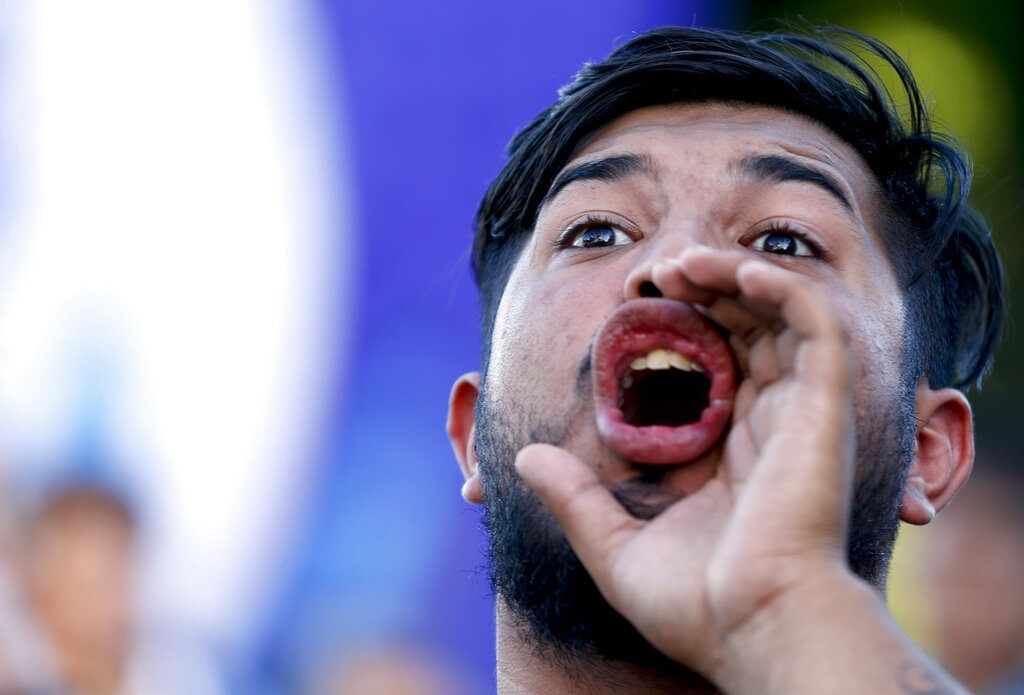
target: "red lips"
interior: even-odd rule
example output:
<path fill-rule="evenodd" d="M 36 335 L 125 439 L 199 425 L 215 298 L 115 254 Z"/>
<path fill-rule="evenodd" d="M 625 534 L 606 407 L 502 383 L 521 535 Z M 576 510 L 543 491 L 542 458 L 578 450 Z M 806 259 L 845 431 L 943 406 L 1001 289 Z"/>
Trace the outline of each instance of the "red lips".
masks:
<path fill-rule="evenodd" d="M 624 303 L 611 314 L 600 329 L 592 350 L 593 378 L 598 430 L 605 443 L 622 456 L 634 462 L 648 464 L 681 464 L 696 460 L 714 447 L 728 426 L 736 387 L 736 368 L 733 354 L 724 340 L 710 323 L 687 303 L 661 298 L 642 298 Z M 697 365 L 710 384 L 701 379 L 701 393 L 668 393 L 664 399 L 706 398 L 707 404 L 693 422 L 676 426 L 653 424 L 637 426 L 628 422 L 620 406 L 624 390 L 623 383 L 631 380 L 630 364 L 636 359 L 660 348 L 676 352 Z"/>

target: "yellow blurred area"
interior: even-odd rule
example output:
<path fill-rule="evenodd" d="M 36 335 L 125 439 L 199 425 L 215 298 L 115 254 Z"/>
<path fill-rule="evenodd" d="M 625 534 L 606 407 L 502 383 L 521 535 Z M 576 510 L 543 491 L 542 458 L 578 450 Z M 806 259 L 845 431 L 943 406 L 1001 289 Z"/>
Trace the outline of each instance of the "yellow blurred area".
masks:
<path fill-rule="evenodd" d="M 1008 456 L 981 449 L 972 479 L 930 525 L 922 529 L 907 529 L 894 570 L 892 603 L 894 612 L 911 635 L 973 693 L 1015 695 L 1024 689 L 1024 556 L 1024 514 L 1019 502 L 1024 490 L 1024 480 L 1015 451 Z"/>
<path fill-rule="evenodd" d="M 944 28 L 914 16 L 887 13 L 863 17 L 850 22 L 856 28 L 880 39 L 891 46 L 908 62 L 928 103 L 929 110 L 940 130 L 953 134 L 967 146 L 975 160 L 987 167 L 996 166 L 1012 149 L 1014 130 L 1012 126 L 1013 110 L 1007 78 L 982 42 L 967 40 Z M 895 75 L 881 69 L 880 60 L 869 61 L 878 71 L 892 94 L 899 94 L 902 90 Z"/>
<path fill-rule="evenodd" d="M 895 547 L 889 576 L 888 595 L 890 608 L 897 621 L 914 641 L 931 654 L 935 652 L 933 605 L 927 591 L 927 580 L 922 561 L 923 546 L 927 541 L 928 529 L 903 524 Z"/>

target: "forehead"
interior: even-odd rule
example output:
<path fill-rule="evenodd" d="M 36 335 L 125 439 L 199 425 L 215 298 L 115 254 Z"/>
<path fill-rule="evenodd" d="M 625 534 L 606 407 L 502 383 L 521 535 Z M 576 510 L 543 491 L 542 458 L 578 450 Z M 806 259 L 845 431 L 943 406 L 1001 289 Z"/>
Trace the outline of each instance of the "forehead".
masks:
<path fill-rule="evenodd" d="M 855 207 L 868 217 L 878 199 L 879 187 L 865 162 L 855 149 L 818 122 L 802 116 L 773 108 L 725 104 L 673 104 L 639 109 L 618 118 L 584 138 L 569 162 L 563 168 L 615 152 L 640 152 L 652 156 L 657 170 L 671 169 L 674 164 L 726 165 L 749 153 L 779 154 L 804 161 L 835 175 L 850 193 Z M 697 176 L 713 172 L 688 171 Z"/>

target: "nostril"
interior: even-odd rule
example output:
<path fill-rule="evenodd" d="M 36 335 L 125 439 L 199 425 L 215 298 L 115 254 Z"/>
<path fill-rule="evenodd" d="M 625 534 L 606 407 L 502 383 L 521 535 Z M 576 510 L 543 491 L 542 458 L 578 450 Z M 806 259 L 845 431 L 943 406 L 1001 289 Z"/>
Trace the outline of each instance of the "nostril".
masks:
<path fill-rule="evenodd" d="M 661 297 L 663 296 L 661 292 L 653 282 L 649 281 L 644 281 L 639 286 L 638 290 L 641 297 Z"/>

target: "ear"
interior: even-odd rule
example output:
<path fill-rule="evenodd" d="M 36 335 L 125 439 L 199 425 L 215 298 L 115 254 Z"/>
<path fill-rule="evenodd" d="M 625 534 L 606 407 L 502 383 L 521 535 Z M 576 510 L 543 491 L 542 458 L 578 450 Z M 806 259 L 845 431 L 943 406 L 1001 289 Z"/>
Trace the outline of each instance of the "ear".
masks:
<path fill-rule="evenodd" d="M 925 377 L 918 384 L 916 400 L 917 432 L 915 454 L 903 493 L 900 509 L 900 517 L 903 521 L 917 525 L 927 524 L 952 498 L 969 477 L 974 458 L 973 418 L 969 403 L 963 393 L 951 388 L 931 389 Z"/>
<path fill-rule="evenodd" d="M 454 384 L 450 397 L 447 425 L 447 431 L 455 455 L 465 479 L 461 494 L 465 500 L 473 504 L 480 504 L 483 500 L 483 490 L 479 475 L 474 445 L 475 433 L 475 408 L 479 393 L 480 374 L 476 371 L 462 375 Z"/>

